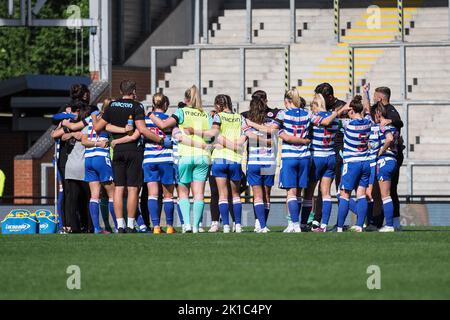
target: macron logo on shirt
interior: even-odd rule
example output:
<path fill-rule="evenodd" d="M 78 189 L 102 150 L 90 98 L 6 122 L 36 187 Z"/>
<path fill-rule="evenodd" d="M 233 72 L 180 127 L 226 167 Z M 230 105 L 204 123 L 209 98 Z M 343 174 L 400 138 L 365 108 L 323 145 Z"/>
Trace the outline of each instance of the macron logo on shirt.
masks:
<path fill-rule="evenodd" d="M 111 103 L 111 107 L 129 108 L 133 108 L 133 103 L 120 102 L 116 101 Z"/>

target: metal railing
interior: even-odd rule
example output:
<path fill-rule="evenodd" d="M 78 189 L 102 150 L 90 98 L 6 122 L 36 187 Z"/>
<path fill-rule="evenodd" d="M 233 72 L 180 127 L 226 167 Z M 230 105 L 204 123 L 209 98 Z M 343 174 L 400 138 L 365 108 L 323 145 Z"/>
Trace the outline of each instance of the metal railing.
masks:
<path fill-rule="evenodd" d="M 349 92 L 350 96 L 353 96 L 355 91 L 355 51 L 359 49 L 379 49 L 400 48 L 400 58 L 399 69 L 401 77 L 401 101 L 407 100 L 407 93 L 406 64 L 407 60 L 406 55 L 407 48 L 424 48 L 428 47 L 432 48 L 441 47 L 450 47 L 450 42 L 444 41 L 442 42 L 427 42 L 407 43 L 403 42 L 387 43 L 365 43 L 349 44 Z"/>
<path fill-rule="evenodd" d="M 202 34 L 203 43 L 209 44 L 208 27 L 208 6 L 209 0 L 202 0 L 202 5 L 200 5 L 200 0 L 195 0 L 194 5 L 194 43 L 196 44 L 200 43 L 200 34 Z M 334 21 L 334 37 L 337 43 L 341 41 L 340 34 L 341 1 L 339 0 L 331 0 L 333 5 Z M 246 12 L 246 39 L 247 43 L 253 43 L 252 31 L 253 13 L 252 0 L 245 0 L 246 6 L 245 8 Z M 295 0 L 290 0 L 289 11 L 290 9 L 290 42 L 295 44 L 297 36 L 296 5 Z M 404 3 L 403 0 L 397 0 L 398 30 L 399 39 L 404 43 L 405 37 Z M 448 9 L 449 20 L 450 22 L 450 0 L 449 0 Z M 450 24 L 449 22 L 448 30 L 448 37 L 450 41 Z M 202 29 L 201 31 L 200 24 L 201 19 L 202 21 Z M 202 19 L 199 17 L 202 15 Z"/>
<path fill-rule="evenodd" d="M 240 101 L 246 101 L 246 89 L 245 85 L 246 81 L 246 50 L 275 50 L 280 49 L 284 50 L 285 67 L 284 88 L 290 88 L 290 45 L 259 45 L 245 44 L 243 45 L 200 45 L 178 46 L 157 46 L 151 47 L 151 93 L 156 94 L 158 86 L 157 69 L 157 51 L 182 51 L 195 50 L 195 83 L 199 89 L 201 86 L 201 62 L 202 64 L 201 52 L 205 50 L 239 50 L 240 54 L 240 63 L 239 61 L 240 69 Z"/>

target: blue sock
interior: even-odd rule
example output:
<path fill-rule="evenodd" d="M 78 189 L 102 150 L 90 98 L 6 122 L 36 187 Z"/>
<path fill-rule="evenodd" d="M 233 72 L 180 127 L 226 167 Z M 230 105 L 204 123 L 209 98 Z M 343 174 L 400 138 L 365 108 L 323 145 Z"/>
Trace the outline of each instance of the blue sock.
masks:
<path fill-rule="evenodd" d="M 367 214 L 367 210 L 368 206 L 367 198 L 364 196 L 360 198 L 358 198 L 357 203 L 357 221 L 356 225 L 360 227 L 363 227 Z"/>
<path fill-rule="evenodd" d="M 322 213 L 322 225 L 328 225 L 331 213 L 332 207 L 332 205 L 331 198 L 323 198 Z"/>
<path fill-rule="evenodd" d="M 265 210 L 265 221 L 267 221 L 269 216 L 271 206 L 270 203 L 266 203 L 264 204 Z"/>
<path fill-rule="evenodd" d="M 118 229 L 117 220 L 115 213 L 113 200 L 109 200 L 108 204 L 108 208 L 111 216 L 112 217 L 115 228 L 116 229 Z"/>
<path fill-rule="evenodd" d="M 60 230 L 62 229 L 64 225 L 63 226 L 62 215 L 62 207 L 63 195 L 64 193 L 61 189 L 58 193 L 57 203 L 58 217 L 58 227 Z"/>
<path fill-rule="evenodd" d="M 368 203 L 367 215 L 368 223 L 372 225 L 374 225 L 375 224 L 373 216 L 374 201 L 373 200 L 369 200 Z"/>
<path fill-rule="evenodd" d="M 147 228 L 146 224 L 145 226 L 145 220 L 144 222 L 143 216 L 140 210 L 138 208 L 137 213 L 137 215 L 136 222 L 139 227 L 140 230 L 143 231 L 141 230 L 146 230 Z"/>
<path fill-rule="evenodd" d="M 358 214 L 357 213 L 358 200 L 354 198 L 350 198 L 349 207 L 349 208 L 354 214 Z"/>
<path fill-rule="evenodd" d="M 304 200 L 303 203 L 303 205 L 301 209 L 301 224 L 306 225 L 308 221 L 308 219 L 312 209 L 312 200 Z"/>
<path fill-rule="evenodd" d="M 156 197 L 148 197 L 148 208 L 151 218 L 153 227 L 161 225 L 160 224 L 159 214 L 158 207 L 159 207 L 158 202 L 158 198 Z"/>
<path fill-rule="evenodd" d="M 261 229 L 265 228 L 266 226 L 265 212 L 265 208 L 264 203 L 260 202 L 256 202 L 258 203 L 254 203 L 254 207 L 255 213 L 260 224 Z"/>
<path fill-rule="evenodd" d="M 224 201 L 219 201 L 219 209 L 220 215 L 222 219 L 223 225 L 229 225 L 229 209 L 228 200 L 222 200 Z"/>
<path fill-rule="evenodd" d="M 386 225 L 392 227 L 393 227 L 394 221 L 394 208 L 393 203 L 391 197 L 386 197 L 388 198 L 383 199 L 383 209 L 386 222 Z"/>
<path fill-rule="evenodd" d="M 299 221 L 299 204 L 297 199 L 296 197 L 294 198 L 289 198 L 287 199 L 287 203 L 289 211 L 291 217 L 291 221 L 294 223 L 298 223 Z"/>
<path fill-rule="evenodd" d="M 99 205 L 99 201 L 94 199 L 91 199 L 89 205 L 89 209 L 91 218 L 95 229 L 95 233 L 98 233 L 102 231 L 102 228 L 100 227 L 99 218 L 100 210 Z"/>
<path fill-rule="evenodd" d="M 173 226 L 174 214 L 174 204 L 173 199 L 164 199 L 163 202 L 165 215 L 166 217 L 166 224 L 170 226 Z"/>
<path fill-rule="evenodd" d="M 341 228 L 344 226 L 345 221 L 348 214 L 349 208 L 349 200 L 344 198 L 340 197 L 338 211 L 338 217 L 337 226 Z"/>
<path fill-rule="evenodd" d="M 236 224 L 241 224 L 242 208 L 241 198 L 234 198 L 233 201 L 233 210 Z"/>
<path fill-rule="evenodd" d="M 177 212 L 180 222 L 181 225 L 184 225 L 184 221 L 182 213 L 178 203 L 178 201 L 176 201 L 176 208 Z"/>

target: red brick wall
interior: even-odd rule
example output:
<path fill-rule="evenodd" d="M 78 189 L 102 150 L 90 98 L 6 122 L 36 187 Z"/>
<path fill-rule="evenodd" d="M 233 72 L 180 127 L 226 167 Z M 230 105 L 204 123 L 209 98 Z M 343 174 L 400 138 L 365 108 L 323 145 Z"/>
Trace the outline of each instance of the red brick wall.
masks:
<path fill-rule="evenodd" d="M 41 159 L 24 160 L 18 159 L 14 160 L 14 196 L 19 198 L 15 200 L 15 204 L 39 204 L 41 203 L 39 199 L 21 199 L 20 196 L 35 197 L 41 197 L 41 182 L 43 178 L 41 175 L 41 163 L 52 163 L 54 149 L 52 146 Z M 54 197 L 54 169 L 47 169 L 47 196 Z M 48 203 L 53 203 L 51 199 Z"/>
<path fill-rule="evenodd" d="M 126 80 L 132 80 L 136 81 L 137 85 L 137 90 L 138 100 L 142 101 L 146 99 L 146 95 L 151 93 L 151 76 L 150 69 L 146 68 L 134 68 L 130 67 L 114 66 L 112 73 L 112 97 L 116 98 L 120 97 L 120 85 L 121 81 Z"/>
<path fill-rule="evenodd" d="M 14 194 L 17 198 L 21 196 L 32 197 L 34 194 L 34 187 L 35 183 L 33 165 L 33 160 L 29 159 L 25 160 L 19 160 L 15 159 L 14 162 Z M 15 199 L 14 204 L 31 204 L 34 202 L 30 199 Z"/>

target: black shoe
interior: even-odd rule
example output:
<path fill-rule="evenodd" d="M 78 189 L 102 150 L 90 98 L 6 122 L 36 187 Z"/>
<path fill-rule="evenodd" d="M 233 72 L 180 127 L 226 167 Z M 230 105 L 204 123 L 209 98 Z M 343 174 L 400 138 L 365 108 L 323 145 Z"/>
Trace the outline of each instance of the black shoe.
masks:
<path fill-rule="evenodd" d="M 120 234 L 124 234 L 125 233 L 125 229 L 121 227 L 119 228 L 118 229 L 118 233 Z"/>
<path fill-rule="evenodd" d="M 315 221 L 314 221 L 311 226 L 311 231 L 314 231 L 320 228 L 320 223 L 318 226 L 315 222 L 314 224 Z"/>
<path fill-rule="evenodd" d="M 126 234 L 131 233 L 137 233 L 136 229 L 135 228 L 131 228 L 127 227 L 125 230 L 125 233 L 128 233 Z"/>

